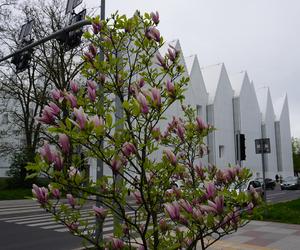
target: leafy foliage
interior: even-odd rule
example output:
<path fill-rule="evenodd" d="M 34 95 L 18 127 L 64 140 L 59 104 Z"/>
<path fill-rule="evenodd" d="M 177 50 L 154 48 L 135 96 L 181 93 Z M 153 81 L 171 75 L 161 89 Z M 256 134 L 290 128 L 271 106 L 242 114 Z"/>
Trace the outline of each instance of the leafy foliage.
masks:
<path fill-rule="evenodd" d="M 158 13 L 145 14 L 144 16 L 137 12 L 131 19 L 117 13 L 105 21 L 101 21 L 97 18 L 91 18 L 93 31 L 84 35 L 91 43 L 88 50 L 83 56 L 84 63 L 82 74 L 87 80 L 86 86 L 79 88 L 74 81 L 70 92 L 55 91 L 53 101 L 45 107 L 39 121 L 48 125 L 55 139 L 51 145 L 46 141 L 34 163 L 29 165 L 28 169 L 50 177 L 51 185 L 47 188 L 33 185 L 33 194 L 42 206 L 70 229 L 70 232 L 83 238 L 98 249 L 194 249 L 199 241 L 203 250 L 223 236 L 235 230 L 246 223 L 254 206 L 260 202 L 260 198 L 253 188 L 248 193 L 235 191 L 251 177 L 249 170 L 233 167 L 221 170 L 212 165 L 204 166 L 200 160 L 207 150 L 203 140 L 214 128 L 204 123 L 200 117 L 196 117 L 194 108 L 184 106 L 184 91 L 188 86 L 189 79 L 184 75 L 184 68 L 179 62 L 180 52 L 170 45 L 165 55 L 161 55 L 158 50 L 165 43 L 157 28 L 159 21 Z M 113 175 L 101 177 L 95 183 L 89 179 L 88 173 L 89 167 L 84 163 L 87 157 L 100 158 Z M 110 212 L 121 222 L 115 224 L 114 237 L 109 239 L 101 239 L 97 232 Z M 91 225 L 89 221 L 82 218 L 81 208 L 89 201 L 101 201 L 101 206 L 93 207 L 93 213 L 96 217 L 96 225 Z M 61 193 L 66 193 L 68 203 L 61 202 Z M 115 101 L 123 108 L 122 112 L 116 107 Z M 182 117 L 177 117 L 178 112 L 182 113 Z M 128 211 L 133 212 L 129 217 Z"/>

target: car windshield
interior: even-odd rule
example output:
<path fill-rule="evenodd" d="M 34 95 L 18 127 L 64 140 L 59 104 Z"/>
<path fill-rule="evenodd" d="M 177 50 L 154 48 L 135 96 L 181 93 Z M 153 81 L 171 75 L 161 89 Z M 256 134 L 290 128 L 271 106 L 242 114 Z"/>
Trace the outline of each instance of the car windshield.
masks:
<path fill-rule="evenodd" d="M 296 181 L 297 179 L 297 177 L 290 176 L 288 177 L 287 177 L 283 180 L 286 181 Z"/>

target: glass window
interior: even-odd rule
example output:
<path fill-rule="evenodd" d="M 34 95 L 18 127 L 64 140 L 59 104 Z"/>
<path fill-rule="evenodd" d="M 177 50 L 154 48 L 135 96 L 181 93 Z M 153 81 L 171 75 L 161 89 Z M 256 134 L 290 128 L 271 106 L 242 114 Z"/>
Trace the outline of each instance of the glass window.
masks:
<path fill-rule="evenodd" d="M 224 145 L 219 145 L 219 158 L 223 158 L 224 154 Z"/>
<path fill-rule="evenodd" d="M 202 105 L 198 105 L 196 106 L 197 112 L 197 116 L 202 117 L 203 115 Z"/>

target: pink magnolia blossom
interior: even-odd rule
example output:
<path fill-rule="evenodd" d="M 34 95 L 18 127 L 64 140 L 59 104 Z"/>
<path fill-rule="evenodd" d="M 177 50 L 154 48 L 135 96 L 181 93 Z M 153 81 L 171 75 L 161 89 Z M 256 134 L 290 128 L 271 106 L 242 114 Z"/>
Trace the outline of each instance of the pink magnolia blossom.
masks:
<path fill-rule="evenodd" d="M 71 108 L 76 108 L 77 106 L 77 99 L 72 93 L 68 93 L 67 95 L 66 93 L 66 98 L 69 102 L 71 106 Z"/>
<path fill-rule="evenodd" d="M 197 117 L 196 120 L 196 124 L 199 131 L 201 131 L 208 128 L 207 127 L 207 126 L 204 122 L 200 117 Z"/>
<path fill-rule="evenodd" d="M 113 159 L 110 164 L 111 164 L 111 168 L 113 172 L 114 173 L 118 173 L 122 166 L 122 161 L 117 159 Z"/>
<path fill-rule="evenodd" d="M 167 80 L 166 83 L 166 88 L 167 92 L 170 96 L 174 96 L 175 94 L 175 87 L 173 83 L 169 80 Z"/>
<path fill-rule="evenodd" d="M 95 115 L 91 117 L 90 116 L 89 120 L 94 126 L 96 128 L 100 127 L 104 125 L 104 121 L 103 118 L 98 116 L 99 115 Z"/>
<path fill-rule="evenodd" d="M 137 96 L 137 101 L 139 102 L 141 110 L 142 113 L 147 114 L 149 111 L 148 103 L 146 97 L 141 93 L 140 92 Z"/>
<path fill-rule="evenodd" d="M 102 22 L 97 20 L 96 22 L 96 20 L 92 22 L 93 33 L 96 35 L 100 32 L 103 26 L 103 23 Z"/>
<path fill-rule="evenodd" d="M 63 93 L 59 90 L 57 89 L 55 89 L 51 91 L 51 95 L 53 100 L 61 102 L 62 101 L 64 97 Z"/>
<path fill-rule="evenodd" d="M 145 84 L 144 78 L 141 78 L 138 83 L 140 88 L 142 88 Z"/>
<path fill-rule="evenodd" d="M 55 103 L 51 102 L 49 104 L 45 106 L 42 112 L 42 116 L 37 118 L 38 121 L 47 124 L 52 124 L 54 123 L 56 118 L 59 114 L 61 110 L 60 109 Z"/>
<path fill-rule="evenodd" d="M 96 89 L 92 88 L 89 86 L 88 86 L 87 90 L 88 96 L 91 101 L 91 102 L 95 102 L 96 98 Z"/>
<path fill-rule="evenodd" d="M 162 232 L 163 232 L 167 231 L 169 227 L 167 221 L 166 220 L 162 218 L 161 220 L 160 218 L 159 225 L 159 226 Z"/>
<path fill-rule="evenodd" d="M 66 195 L 69 205 L 74 208 L 76 204 L 76 200 L 74 198 L 72 194 L 68 194 Z"/>
<path fill-rule="evenodd" d="M 97 88 L 97 84 L 93 81 L 92 80 L 88 80 L 87 82 L 87 86 L 91 88 L 92 89 L 96 89 Z"/>
<path fill-rule="evenodd" d="M 124 244 L 124 243 L 121 239 L 117 238 L 112 238 L 112 249 L 115 250 L 123 249 L 125 245 Z"/>
<path fill-rule="evenodd" d="M 178 203 L 178 202 L 175 201 L 171 203 L 167 203 L 164 205 L 166 210 L 169 215 L 171 219 L 171 220 L 176 221 L 178 221 L 180 218 L 180 207 Z"/>
<path fill-rule="evenodd" d="M 166 69 L 167 67 L 166 63 L 165 58 L 158 53 L 156 56 L 157 60 L 158 60 L 157 65 L 161 66 L 162 68 Z"/>
<path fill-rule="evenodd" d="M 70 87 L 72 91 L 74 94 L 78 93 L 79 89 L 78 85 L 75 81 L 71 80 L 70 83 Z"/>
<path fill-rule="evenodd" d="M 182 123 L 179 123 L 177 126 L 177 128 L 176 133 L 181 140 L 181 141 L 185 141 L 184 140 L 185 129 Z"/>
<path fill-rule="evenodd" d="M 63 169 L 63 160 L 61 156 L 57 153 L 56 154 L 54 158 L 54 166 L 55 170 L 59 171 Z"/>
<path fill-rule="evenodd" d="M 193 208 L 191 204 L 187 201 L 183 199 L 181 199 L 180 198 L 179 203 L 184 210 L 189 213 L 192 213 L 193 212 Z"/>
<path fill-rule="evenodd" d="M 57 199 L 59 199 L 61 195 L 59 189 L 55 188 L 54 189 L 53 188 L 51 192 L 53 196 Z"/>
<path fill-rule="evenodd" d="M 60 132 L 59 137 L 59 138 L 58 142 L 64 153 L 67 154 L 70 152 L 70 142 L 69 137 L 65 134 L 61 134 Z"/>
<path fill-rule="evenodd" d="M 84 59 L 89 62 L 92 63 L 93 63 L 94 59 L 94 55 L 93 54 L 89 52 L 85 52 L 84 55 Z"/>
<path fill-rule="evenodd" d="M 107 215 L 107 213 L 108 211 L 102 207 L 93 206 L 93 211 L 94 211 L 96 216 L 100 218 L 102 220 L 104 220 Z"/>
<path fill-rule="evenodd" d="M 160 107 L 161 105 L 161 97 L 160 90 L 156 88 L 152 88 L 151 90 L 151 94 L 150 96 L 155 107 Z"/>
<path fill-rule="evenodd" d="M 222 196 L 217 196 L 214 201 L 215 202 L 213 202 L 209 200 L 208 201 L 209 206 L 210 206 L 215 209 L 216 213 L 220 214 L 223 213 L 224 209 L 224 197 Z"/>
<path fill-rule="evenodd" d="M 155 14 L 154 12 L 150 12 L 152 13 L 150 14 L 153 22 L 157 25 L 159 22 L 159 14 L 156 10 Z"/>
<path fill-rule="evenodd" d="M 95 57 L 97 55 L 97 51 L 96 47 L 92 44 L 90 44 L 89 47 L 89 52 Z"/>
<path fill-rule="evenodd" d="M 49 192 L 47 188 L 43 187 L 39 187 L 35 184 L 33 184 L 32 188 L 32 192 L 33 196 L 37 198 L 38 202 L 42 205 L 44 205 L 48 203 L 48 194 Z"/>
<path fill-rule="evenodd" d="M 149 39 L 151 39 L 157 42 L 160 42 L 161 39 L 159 30 L 155 27 L 151 26 L 152 27 L 147 28 L 145 36 Z"/>
<path fill-rule="evenodd" d="M 85 115 L 84 111 L 82 107 L 78 108 L 80 109 L 74 108 L 74 114 L 76 118 L 80 129 L 84 129 L 86 125 L 87 120 L 86 117 L 86 113 Z"/>
<path fill-rule="evenodd" d="M 76 232 L 78 230 L 79 224 L 74 222 L 73 222 L 69 224 L 67 224 L 67 226 L 71 232 Z"/>
<path fill-rule="evenodd" d="M 41 149 L 40 147 L 40 153 L 43 159 L 48 163 L 52 163 L 54 160 L 55 156 L 52 151 L 49 144 L 47 143 L 49 142 L 45 142 L 45 143 Z"/>
<path fill-rule="evenodd" d="M 174 62 L 176 59 L 176 52 L 170 48 L 168 48 L 168 51 L 167 56 L 170 60 Z"/>
<path fill-rule="evenodd" d="M 195 167 L 195 171 L 198 177 L 202 180 L 206 179 L 205 178 L 204 168 L 202 166 L 196 165 Z"/>
<path fill-rule="evenodd" d="M 214 197 L 216 192 L 216 189 L 214 184 L 212 183 L 208 183 L 206 187 L 206 198 L 209 199 Z"/>
<path fill-rule="evenodd" d="M 129 142 L 125 142 L 122 147 L 122 151 L 125 156 L 128 157 L 132 154 L 136 153 L 136 148 L 133 144 Z"/>
<path fill-rule="evenodd" d="M 165 150 L 164 151 L 164 152 L 167 158 L 170 162 L 171 164 L 175 166 L 177 162 L 177 160 L 175 154 L 171 151 L 167 149 Z"/>

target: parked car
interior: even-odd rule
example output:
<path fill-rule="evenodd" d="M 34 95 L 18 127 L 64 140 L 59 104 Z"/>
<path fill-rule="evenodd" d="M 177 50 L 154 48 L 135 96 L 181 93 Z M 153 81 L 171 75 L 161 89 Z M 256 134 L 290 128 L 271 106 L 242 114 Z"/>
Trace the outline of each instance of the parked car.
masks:
<path fill-rule="evenodd" d="M 274 190 L 276 185 L 276 184 L 275 180 L 273 180 L 270 178 L 265 178 L 265 185 L 266 189 L 269 189 Z M 259 181 L 261 184 L 263 188 L 264 186 L 263 178 L 256 178 L 255 180 Z"/>
<path fill-rule="evenodd" d="M 281 186 L 281 190 L 296 190 L 300 188 L 300 185 L 298 177 L 291 176 L 284 178 L 282 181 Z"/>
<path fill-rule="evenodd" d="M 238 192 L 242 191 L 243 192 L 249 192 L 250 190 L 251 185 L 256 191 L 258 193 L 262 196 L 263 194 L 263 190 L 262 186 L 260 182 L 256 180 L 251 180 L 249 181 L 245 184 L 240 187 L 232 187 L 232 189 L 234 189 Z"/>

